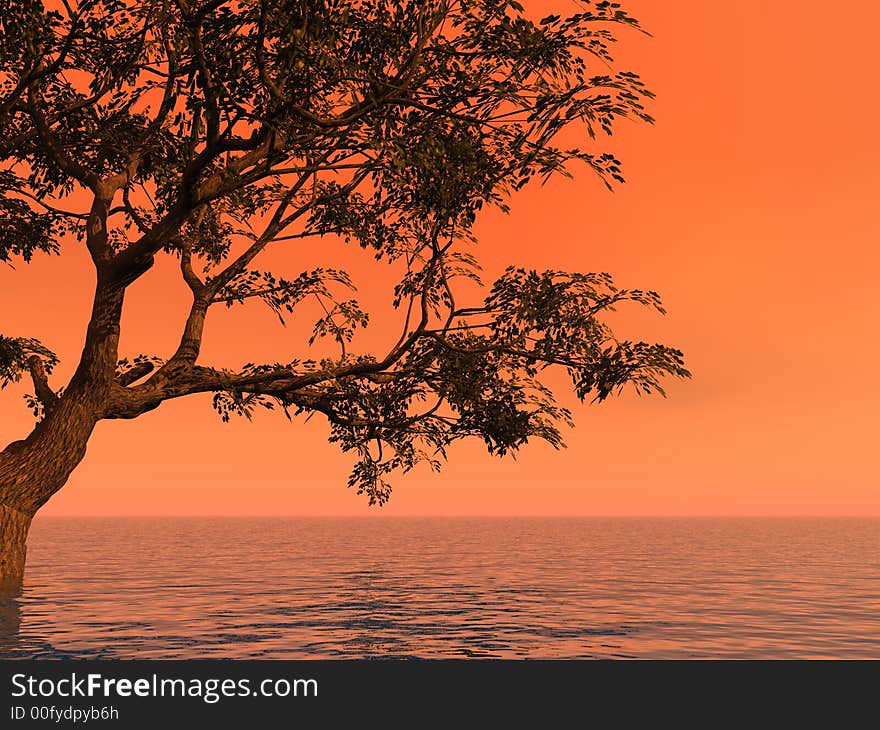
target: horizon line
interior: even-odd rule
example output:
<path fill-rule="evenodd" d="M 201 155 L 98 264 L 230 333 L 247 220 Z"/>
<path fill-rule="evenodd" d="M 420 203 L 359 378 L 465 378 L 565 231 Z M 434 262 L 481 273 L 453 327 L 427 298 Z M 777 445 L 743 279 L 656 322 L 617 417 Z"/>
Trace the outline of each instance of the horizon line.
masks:
<path fill-rule="evenodd" d="M 38 514 L 33 519 L 119 519 L 134 518 L 157 519 L 193 518 L 216 519 L 415 519 L 514 519 L 518 518 L 533 519 L 743 519 L 804 519 L 813 518 L 836 519 L 880 519 L 880 513 L 859 514 L 847 513 L 822 514 L 818 513 L 748 513 L 740 514 L 718 513 L 665 513 L 659 514 L 641 513 L 515 514 L 483 514 L 479 513 L 431 514 L 420 513 L 404 514 L 313 514 L 292 513 L 224 514 L 209 513 L 187 514 Z"/>

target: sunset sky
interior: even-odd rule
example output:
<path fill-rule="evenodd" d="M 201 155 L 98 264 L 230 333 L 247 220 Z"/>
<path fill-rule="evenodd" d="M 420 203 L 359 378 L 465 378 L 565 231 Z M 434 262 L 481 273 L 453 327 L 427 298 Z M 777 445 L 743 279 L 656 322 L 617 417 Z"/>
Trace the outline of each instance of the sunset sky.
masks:
<path fill-rule="evenodd" d="M 509 263 L 527 267 L 610 272 L 621 286 L 657 289 L 669 310 L 667 317 L 626 310 L 619 318 L 623 332 L 683 349 L 694 379 L 670 384 L 667 399 L 627 396 L 598 405 L 573 405 L 577 424 L 561 453 L 539 442 L 521 451 L 516 461 L 491 457 L 477 444 L 458 445 L 441 475 L 423 469 L 397 477 L 391 503 L 379 511 L 344 486 L 352 460 L 327 443 L 323 419 L 290 423 L 277 414 L 259 414 L 254 422 L 222 423 L 210 407 L 210 396 L 170 402 L 132 422 L 104 421 L 96 429 L 85 460 L 41 514 L 565 515 L 880 515 L 880 468 L 878 464 L 878 317 L 880 146 L 877 135 L 876 52 L 880 6 L 863 0 L 834 13 L 825 2 L 780 3 L 629 0 L 625 5 L 654 36 L 624 31 L 618 52 L 623 65 L 639 72 L 658 96 L 651 108 L 656 125 L 622 124 L 613 139 L 597 141 L 597 150 L 613 152 L 623 160 L 627 183 L 611 194 L 587 171 L 518 193 L 509 215 L 488 211 L 478 223 L 478 255 L 489 281 Z M 87 321 L 93 275 L 87 252 L 72 244 L 62 257 L 37 256 L 32 265 L 0 269 L 0 332 L 39 338 L 63 357 L 53 383 L 57 388 L 75 367 Z M 170 354 L 178 339 L 189 295 L 170 259 L 130 290 L 123 328 L 122 355 Z M 299 328 L 281 329 L 268 309 L 255 306 L 210 314 L 202 362 L 230 366 L 257 360 L 287 360 L 308 354 Z M 0 393 L 0 442 L 25 437 L 33 422 L 21 398 L 27 383 Z M 348 260 L 369 304 L 387 305 L 387 287 L 368 283 L 380 271 L 356 251 Z M 323 248 L 273 253 L 274 269 L 292 274 L 326 260 Z M 531 3 L 539 13 L 547 7 L 577 9 L 576 3 Z M 385 342 L 379 316 L 373 342 Z"/>

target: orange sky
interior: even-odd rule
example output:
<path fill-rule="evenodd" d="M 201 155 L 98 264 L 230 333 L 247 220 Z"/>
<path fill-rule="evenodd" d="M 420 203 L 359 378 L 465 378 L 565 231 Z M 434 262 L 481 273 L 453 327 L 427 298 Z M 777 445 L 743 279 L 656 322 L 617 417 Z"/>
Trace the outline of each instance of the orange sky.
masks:
<path fill-rule="evenodd" d="M 863 0 L 834 15 L 823 2 L 782 3 L 633 0 L 625 4 L 655 36 L 652 40 L 627 33 L 619 53 L 657 92 L 655 127 L 625 124 L 605 148 L 623 159 L 628 183 L 611 194 L 586 173 L 517 195 L 510 216 L 489 212 L 479 223 L 479 256 L 489 279 L 507 264 L 611 272 L 621 285 L 659 289 L 670 312 L 664 319 L 639 313 L 623 321 L 628 333 L 678 346 L 686 352 L 694 380 L 670 385 L 668 399 L 632 397 L 574 409 L 578 423 L 562 453 L 539 443 L 521 452 L 517 461 L 492 458 L 476 445 L 457 446 L 441 476 L 422 470 L 397 478 L 391 502 L 381 514 L 867 514 L 880 515 L 876 420 L 880 405 L 875 375 L 880 348 L 876 334 L 880 306 L 869 292 L 880 269 L 878 207 L 880 147 L 876 133 L 876 37 L 880 6 Z M 326 428 L 317 416 L 309 425 L 262 413 L 255 422 L 220 423 L 206 396 L 167 404 L 133 422 L 102 422 L 96 430 L 85 461 L 42 514 L 377 514 L 345 486 L 350 460 L 326 443 Z M 33 265 L 0 270 L 0 332 L 39 337 L 64 357 L 61 377 L 73 371 L 86 323 L 93 276 L 86 253 L 72 246 L 62 258 L 38 257 Z M 172 352 L 186 310 L 187 294 L 170 262 L 165 262 L 131 290 L 125 315 L 122 354 Z M 258 307 L 211 313 L 203 362 L 231 365 L 259 358 L 290 360 L 304 351 L 296 330 L 279 330 L 268 310 Z M 24 437 L 31 423 L 17 386 L 0 394 L 0 442 Z M 321 260 L 321 252 L 285 251 L 272 259 L 291 274 Z M 384 288 L 366 286 L 365 300 L 383 303 Z M 357 253 L 352 270 L 376 271 Z"/>

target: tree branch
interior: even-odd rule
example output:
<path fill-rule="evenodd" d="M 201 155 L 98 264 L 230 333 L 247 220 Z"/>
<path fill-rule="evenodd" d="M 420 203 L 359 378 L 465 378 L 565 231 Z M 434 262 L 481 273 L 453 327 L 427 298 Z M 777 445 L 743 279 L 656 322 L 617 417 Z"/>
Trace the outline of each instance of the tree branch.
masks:
<path fill-rule="evenodd" d="M 57 405 L 58 397 L 48 383 L 48 378 L 43 361 L 38 355 L 33 355 L 29 357 L 27 362 L 29 370 L 35 389 L 35 395 L 47 413 Z"/>
<path fill-rule="evenodd" d="M 152 362 L 146 361 L 135 365 L 121 375 L 117 377 L 116 381 L 123 386 L 129 386 L 152 372 L 155 367 Z"/>
<path fill-rule="evenodd" d="M 68 157 L 59 144 L 50 128 L 45 116 L 40 108 L 35 90 L 31 86 L 28 90 L 28 100 L 27 111 L 34 123 L 36 132 L 47 154 L 58 167 L 68 175 L 94 191 L 96 191 L 100 180 L 95 172 Z"/>

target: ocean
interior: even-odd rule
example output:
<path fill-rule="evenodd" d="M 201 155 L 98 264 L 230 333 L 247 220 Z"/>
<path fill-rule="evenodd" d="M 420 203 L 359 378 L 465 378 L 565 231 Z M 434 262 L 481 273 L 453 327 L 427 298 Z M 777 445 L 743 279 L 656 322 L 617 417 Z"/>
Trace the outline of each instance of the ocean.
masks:
<path fill-rule="evenodd" d="M 880 658 L 880 519 L 550 518 L 375 518 L 38 518 L 32 528 L 25 585 L 19 598 L 0 600 L 0 656 L 20 658 L 254 658 L 258 659 L 349 658 L 642 658 L 647 659 Z"/>

